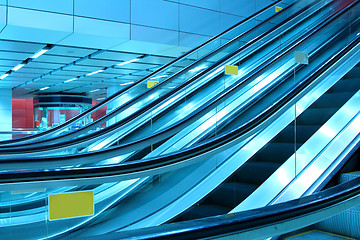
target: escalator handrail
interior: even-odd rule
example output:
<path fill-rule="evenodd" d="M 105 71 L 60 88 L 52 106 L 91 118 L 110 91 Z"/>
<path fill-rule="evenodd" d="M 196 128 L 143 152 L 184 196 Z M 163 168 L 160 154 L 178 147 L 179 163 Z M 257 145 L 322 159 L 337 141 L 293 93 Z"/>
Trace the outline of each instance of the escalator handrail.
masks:
<path fill-rule="evenodd" d="M 220 37 L 226 34 L 242 24 L 252 19 L 261 14 L 267 10 L 273 7 L 277 4 L 284 0 L 277 0 L 269 6 L 264 8 L 258 12 L 255 13 L 224 31 L 211 38 L 205 42 L 182 55 L 176 58 L 167 64 L 163 65 L 158 69 L 146 76 L 137 81 L 133 84 L 128 86 L 121 90 L 120 90 L 109 97 L 93 106 L 82 113 L 76 116 L 71 119 L 60 125 L 50 129 L 44 132 L 39 133 L 35 135 L 25 137 L 17 139 L 8 140 L 0 141 L 0 146 L 6 144 L 11 144 L 29 140 L 38 138 L 59 131 L 68 127 L 72 124 L 78 121 L 88 115 L 104 106 L 120 95 L 124 93 L 133 87 L 142 83 L 147 79 L 148 79 L 160 72 L 169 67 L 175 63 L 191 54 Z"/>

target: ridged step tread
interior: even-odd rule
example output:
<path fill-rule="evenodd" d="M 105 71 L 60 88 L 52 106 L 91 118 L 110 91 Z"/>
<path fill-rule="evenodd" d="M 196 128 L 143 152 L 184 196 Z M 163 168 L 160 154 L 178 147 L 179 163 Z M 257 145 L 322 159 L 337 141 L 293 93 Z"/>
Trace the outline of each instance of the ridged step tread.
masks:
<path fill-rule="evenodd" d="M 253 185 L 235 182 L 227 182 L 222 184 L 212 192 L 210 194 L 203 203 L 206 205 L 216 205 L 232 209 L 235 207 L 251 194 L 251 193 L 255 191 L 257 187 L 256 185 Z"/>
<path fill-rule="evenodd" d="M 338 108 L 309 108 L 300 115 L 297 119 L 297 124 L 302 125 L 322 125 L 328 121 L 338 110 Z"/>
<path fill-rule="evenodd" d="M 331 87 L 327 93 L 332 93 L 349 92 L 353 92 L 359 89 L 360 87 L 360 79 L 359 77 L 360 75 L 357 75 L 355 79 L 354 77 L 348 78 L 344 78 L 338 82 L 332 87 Z M 347 77 L 350 77 L 350 75 L 348 76 L 347 74 Z"/>
<path fill-rule="evenodd" d="M 339 108 L 343 106 L 351 97 L 354 94 L 351 92 L 342 92 L 338 93 L 327 93 L 322 96 L 310 106 L 313 108 L 327 108 L 332 107 Z"/>
<path fill-rule="evenodd" d="M 231 209 L 220 206 L 214 205 L 200 205 L 192 207 L 182 214 L 181 215 L 181 216 L 174 220 L 176 221 L 176 222 L 202 218 L 219 215 L 226 214 L 230 211 L 231 211 Z"/>
<path fill-rule="evenodd" d="M 272 142 L 268 144 L 257 153 L 253 158 L 257 161 L 266 162 L 270 162 L 282 164 L 286 160 L 292 155 L 294 154 L 294 143 L 293 143 Z M 298 148 L 301 144 L 297 144 Z"/>
<path fill-rule="evenodd" d="M 301 143 L 303 143 L 307 141 L 320 127 L 321 126 L 315 125 L 301 125 L 297 124 L 296 129 L 296 142 Z M 289 125 L 277 136 L 276 141 L 278 142 L 282 142 L 293 143 L 295 138 L 295 126 L 293 125 Z"/>
<path fill-rule="evenodd" d="M 260 186 L 263 182 L 275 172 L 281 165 L 280 163 L 264 162 L 247 162 L 235 173 L 233 177 L 235 178 L 237 182 L 239 182 L 256 185 Z"/>

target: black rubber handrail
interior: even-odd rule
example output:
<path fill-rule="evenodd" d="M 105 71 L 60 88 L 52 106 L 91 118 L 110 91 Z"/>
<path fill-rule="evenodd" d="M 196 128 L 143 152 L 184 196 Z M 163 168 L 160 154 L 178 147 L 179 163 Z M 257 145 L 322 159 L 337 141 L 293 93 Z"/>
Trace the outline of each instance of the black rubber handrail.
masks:
<path fill-rule="evenodd" d="M 360 43 L 360 37 L 358 37 L 327 61 L 309 76 L 296 84 L 289 92 L 278 99 L 262 112 L 251 120 L 234 130 L 228 133 L 216 137 L 207 142 L 170 154 L 142 160 L 133 161 L 122 164 L 89 167 L 70 169 L 48 169 L 44 171 L 35 171 L 29 170 L 19 171 L 3 172 L 0 176 L 0 184 L 10 183 L 36 181 L 42 181 L 68 179 L 81 179 L 91 177 L 99 177 L 116 176 L 144 172 L 169 166 L 191 159 L 195 158 L 200 155 L 219 149 L 224 145 L 239 139 L 250 132 L 258 126 L 262 126 L 262 124 L 290 101 L 298 94 L 308 86 L 349 51 Z M 113 148 L 108 151 L 114 151 Z"/>
<path fill-rule="evenodd" d="M 283 0 L 277 0 L 272 4 L 265 8 L 251 15 L 245 19 L 234 25 L 223 32 L 211 38 L 202 44 L 180 56 L 151 73 L 145 77 L 137 81 L 133 84 L 128 86 L 112 95 L 103 101 L 93 106 L 87 110 L 71 119 L 60 125 L 48 130 L 44 132 L 39 133 L 35 135 L 25 137 L 18 139 L 0 141 L 0 145 L 18 143 L 20 142 L 38 138 L 61 130 L 66 128 L 70 126 L 81 119 L 104 106 L 117 97 L 132 88 L 142 83 L 147 79 L 157 74 L 182 59 L 188 56 L 221 36 L 226 34 L 242 24 L 259 15 L 271 8 Z"/>
<path fill-rule="evenodd" d="M 273 225 L 286 223 L 303 217 L 307 217 L 333 207 L 339 207 L 339 205 L 344 204 L 349 200 L 360 197 L 360 177 L 345 183 L 344 183 L 323 191 L 318 192 L 308 196 L 278 204 L 241 212 L 232 214 L 222 215 L 200 219 L 168 224 L 140 229 L 117 232 L 88 237 L 78 238 L 82 240 L 91 240 L 96 239 L 98 240 L 137 239 L 210 239 L 223 236 L 227 236 L 249 232 L 255 229 L 260 230 Z M 317 222 L 304 221 L 303 225 L 297 224 L 297 229 L 301 229 Z M 262 231 L 262 236 L 257 235 L 257 237 L 273 237 L 266 231 Z M 283 233 L 284 229 L 279 228 L 280 234 Z M 360 199 L 353 202 L 360 202 Z"/>

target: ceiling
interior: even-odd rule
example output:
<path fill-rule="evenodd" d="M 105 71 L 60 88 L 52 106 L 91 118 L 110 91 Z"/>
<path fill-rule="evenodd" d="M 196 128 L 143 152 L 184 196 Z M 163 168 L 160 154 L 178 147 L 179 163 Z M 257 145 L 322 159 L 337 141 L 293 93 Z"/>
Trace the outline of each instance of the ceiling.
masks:
<path fill-rule="evenodd" d="M 13 98 L 33 98 L 34 95 L 48 93 L 67 93 L 86 94 L 94 100 L 102 100 L 106 97 L 108 88 L 115 87 L 119 89 L 126 87 L 126 85 L 140 79 L 151 72 L 174 59 L 176 56 L 172 56 L 158 55 L 135 52 L 131 52 L 111 50 L 104 50 L 91 48 L 56 45 L 48 45 L 44 43 L 38 43 L 9 40 L 0 40 L 0 77 L 9 72 L 9 75 L 0 80 L 0 88 L 13 88 Z M 40 56 L 36 58 L 31 57 L 41 50 L 51 48 Z M 23 67 L 16 71 L 12 69 L 22 63 L 26 63 Z M 135 62 L 127 62 L 138 58 Z"/>

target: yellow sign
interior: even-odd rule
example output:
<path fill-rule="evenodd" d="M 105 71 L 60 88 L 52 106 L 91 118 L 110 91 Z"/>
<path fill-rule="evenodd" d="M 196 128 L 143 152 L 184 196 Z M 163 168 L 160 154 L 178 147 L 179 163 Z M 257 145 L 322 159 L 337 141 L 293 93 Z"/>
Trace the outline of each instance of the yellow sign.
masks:
<path fill-rule="evenodd" d="M 275 7 L 275 11 L 278 12 L 282 10 L 284 8 L 276 6 Z"/>
<path fill-rule="evenodd" d="M 229 65 L 225 65 L 225 74 L 233 75 L 237 75 L 238 73 L 238 66 Z"/>
<path fill-rule="evenodd" d="M 85 216 L 94 215 L 94 200 L 93 191 L 84 191 L 82 192 L 77 192 L 57 194 L 49 195 L 49 220 L 53 220 Z"/>
<path fill-rule="evenodd" d="M 147 88 L 151 88 L 160 82 L 158 81 L 147 81 Z"/>

